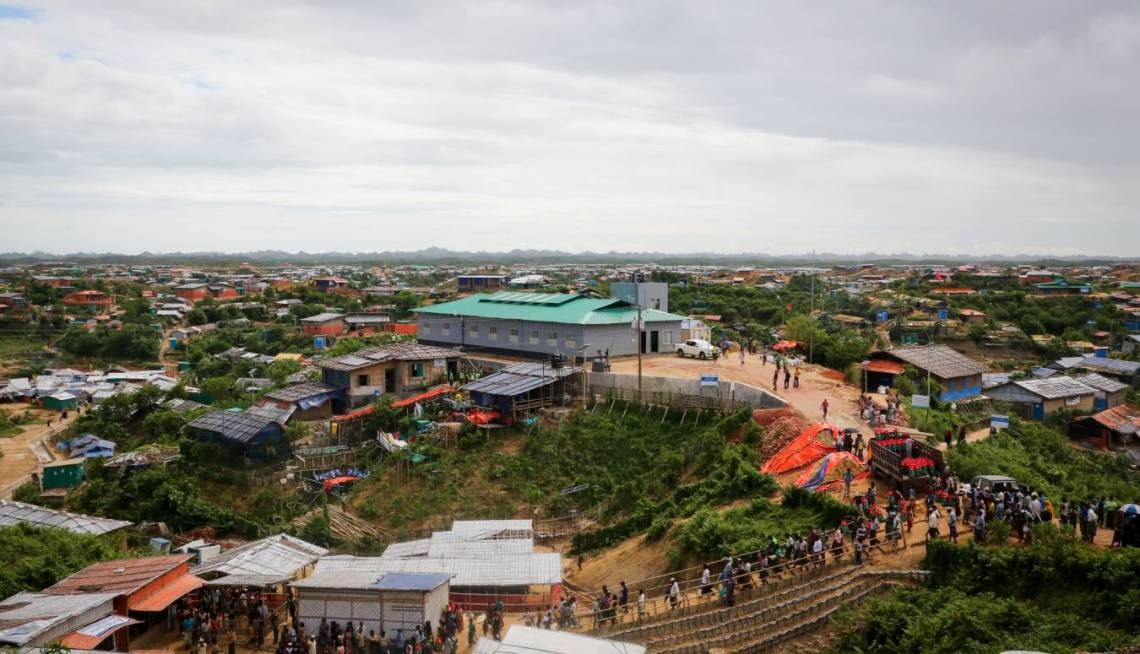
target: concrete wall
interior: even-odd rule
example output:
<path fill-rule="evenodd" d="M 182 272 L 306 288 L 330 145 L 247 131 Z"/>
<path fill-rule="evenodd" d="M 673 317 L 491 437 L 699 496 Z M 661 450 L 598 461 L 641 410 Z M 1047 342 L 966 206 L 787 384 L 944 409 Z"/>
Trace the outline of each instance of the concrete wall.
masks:
<path fill-rule="evenodd" d="M 508 353 L 537 358 L 558 354 L 573 356 L 580 346 L 589 345 L 588 353 L 595 356 L 597 351 L 609 349 L 612 356 L 636 354 L 636 332 L 631 325 L 584 325 L 526 321 L 432 316 L 423 315 L 417 319 L 419 342 L 447 346 L 462 346 L 473 355 L 481 351 Z M 672 352 L 681 334 L 680 321 L 646 323 L 647 345 L 652 331 L 658 332 L 660 352 Z"/>
<path fill-rule="evenodd" d="M 642 376 L 642 392 L 647 395 L 660 392 L 720 399 L 724 401 L 733 401 L 738 404 L 745 403 L 757 408 L 780 408 L 788 405 L 784 400 L 760 388 L 737 382 L 719 381 L 717 387 L 702 387 L 698 379 L 684 379 L 668 377 Z M 603 373 L 590 373 L 587 378 L 591 393 L 604 396 L 609 389 L 622 389 L 636 391 L 638 383 L 636 374 Z"/>
<path fill-rule="evenodd" d="M 611 297 L 623 300 L 631 304 L 636 304 L 646 308 L 668 312 L 668 284 L 663 282 L 641 282 L 636 284 L 632 282 L 615 282 L 610 285 Z"/>

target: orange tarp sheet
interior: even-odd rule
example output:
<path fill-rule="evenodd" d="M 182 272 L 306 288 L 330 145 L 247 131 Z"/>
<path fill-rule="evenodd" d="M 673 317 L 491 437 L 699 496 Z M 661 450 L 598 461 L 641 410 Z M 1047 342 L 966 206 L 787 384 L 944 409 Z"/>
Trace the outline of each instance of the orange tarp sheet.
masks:
<path fill-rule="evenodd" d="M 772 474 L 781 474 L 807 465 L 820 459 L 828 453 L 835 451 L 835 444 L 836 436 L 842 432 L 838 427 L 829 423 L 816 423 L 803 432 L 766 462 L 761 468 L 761 472 Z"/>
<path fill-rule="evenodd" d="M 774 350 L 780 352 L 797 348 L 800 344 L 796 341 L 792 340 L 781 340 L 775 344 L 772 348 Z"/>
<path fill-rule="evenodd" d="M 163 588 L 152 594 L 138 599 L 131 598 L 129 604 L 129 610 L 134 611 L 152 612 L 165 610 L 171 604 L 190 592 L 204 585 L 205 581 L 191 574 L 186 574 L 163 587 Z"/>
<path fill-rule="evenodd" d="M 892 374 L 902 374 L 904 371 L 904 365 L 898 362 L 886 360 L 871 360 L 863 363 L 863 368 L 870 372 L 874 372 Z"/>
<path fill-rule="evenodd" d="M 392 408 L 400 408 L 414 404 L 416 402 L 433 398 L 442 395 L 453 393 L 457 390 L 451 386 L 446 386 L 427 391 L 418 395 L 394 402 L 393 401 Z"/>

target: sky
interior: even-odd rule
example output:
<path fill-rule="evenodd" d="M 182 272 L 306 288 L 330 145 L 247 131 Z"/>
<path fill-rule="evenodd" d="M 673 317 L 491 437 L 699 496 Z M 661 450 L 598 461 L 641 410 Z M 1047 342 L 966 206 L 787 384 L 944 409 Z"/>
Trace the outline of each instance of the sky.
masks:
<path fill-rule="evenodd" d="M 178 0 L 18 0 L 0 6 L 0 252 L 342 251 L 547 249 L 792 254 L 808 252 L 997 255 L 1140 255 L 1140 2 L 1110 0 L 1063 2 L 969 0 L 788 2 L 751 0 L 458 2 L 423 0 Z"/>

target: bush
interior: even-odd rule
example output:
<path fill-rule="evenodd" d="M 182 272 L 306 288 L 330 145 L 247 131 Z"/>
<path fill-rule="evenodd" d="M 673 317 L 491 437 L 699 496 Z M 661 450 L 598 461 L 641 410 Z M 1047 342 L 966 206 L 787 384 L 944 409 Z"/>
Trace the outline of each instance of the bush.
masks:
<path fill-rule="evenodd" d="M 60 529 L 34 527 L 24 523 L 9 527 L 0 527 L 0 550 L 3 554 L 4 565 L 0 567 L 0 597 L 7 597 L 22 591 L 38 591 L 54 584 L 63 578 L 97 561 L 113 558 L 119 554 L 109 540 L 92 535 L 76 534 Z"/>
<path fill-rule="evenodd" d="M 665 536 L 668 532 L 672 525 L 671 519 L 665 516 L 660 516 L 654 520 L 646 532 L 646 542 L 656 542 Z"/>

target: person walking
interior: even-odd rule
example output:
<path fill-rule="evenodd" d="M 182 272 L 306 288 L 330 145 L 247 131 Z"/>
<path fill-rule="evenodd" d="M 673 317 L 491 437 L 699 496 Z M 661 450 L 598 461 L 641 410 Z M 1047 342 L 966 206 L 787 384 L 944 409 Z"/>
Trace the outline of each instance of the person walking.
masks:
<path fill-rule="evenodd" d="M 679 584 L 675 578 L 671 578 L 671 584 L 668 595 L 669 597 L 670 608 L 675 610 L 678 606 L 680 601 L 680 591 Z"/>
<path fill-rule="evenodd" d="M 928 525 L 927 542 L 938 538 L 940 534 L 939 527 L 939 520 L 941 516 L 936 506 L 934 506 L 928 513 Z"/>
<path fill-rule="evenodd" d="M 952 445 L 952 430 L 946 429 L 944 436 L 944 441 L 946 445 L 947 450 L 951 449 Z"/>
<path fill-rule="evenodd" d="M 827 420 L 829 406 L 829 402 L 826 397 L 821 403 L 821 409 L 824 422 Z"/>
<path fill-rule="evenodd" d="M 745 365 L 746 355 L 745 349 L 742 344 L 740 349 L 739 358 L 741 367 Z"/>
<path fill-rule="evenodd" d="M 779 366 L 778 363 L 773 373 L 772 387 L 773 391 L 777 391 L 779 372 Z M 49 428 L 50 426 L 50 420 L 49 422 Z"/>
<path fill-rule="evenodd" d="M 799 388 L 800 384 L 800 369 L 798 365 L 794 372 L 793 383 L 793 388 Z"/>
<path fill-rule="evenodd" d="M 703 596 L 712 594 L 711 577 L 711 573 L 708 565 L 706 564 L 702 572 L 701 578 L 700 593 Z"/>
<path fill-rule="evenodd" d="M 851 486 L 854 478 L 854 476 L 850 468 L 847 468 L 843 474 L 844 490 L 843 499 L 849 499 L 850 497 Z"/>
<path fill-rule="evenodd" d="M 784 368 L 784 389 L 788 391 L 790 384 L 791 374 L 786 365 Z"/>

